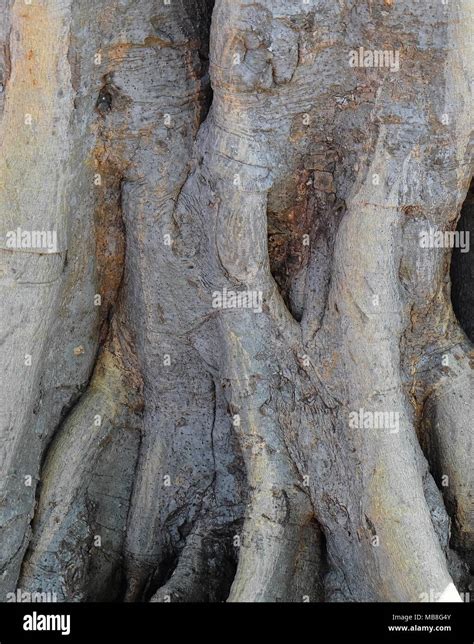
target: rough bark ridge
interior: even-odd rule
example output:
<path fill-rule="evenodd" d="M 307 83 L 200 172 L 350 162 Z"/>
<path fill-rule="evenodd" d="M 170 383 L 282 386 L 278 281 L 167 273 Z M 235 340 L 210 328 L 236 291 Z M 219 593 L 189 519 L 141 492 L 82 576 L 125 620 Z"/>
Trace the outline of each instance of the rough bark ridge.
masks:
<path fill-rule="evenodd" d="M 419 234 L 431 227 L 443 231 L 472 227 L 470 200 L 465 201 L 471 178 L 472 0 L 420 3 L 415 0 L 259 0 L 104 0 L 99 7 L 85 1 L 33 0 L 32 4 L 0 0 L 0 218 L 2 229 L 3 372 L 5 377 L 0 444 L 0 599 L 16 589 L 56 593 L 60 600 L 191 601 L 415 601 L 428 597 L 458 601 L 468 589 L 474 530 L 471 475 L 473 399 L 472 301 L 464 294 L 473 269 L 472 254 L 455 254 L 451 272 L 456 318 L 451 303 L 450 248 L 422 248 Z M 15 230 L 58 232 L 54 252 L 32 247 L 13 248 L 5 240 Z M 350 54 L 386 51 L 385 65 L 350 65 Z M 239 307 L 222 305 L 234 293 L 241 298 Z"/>

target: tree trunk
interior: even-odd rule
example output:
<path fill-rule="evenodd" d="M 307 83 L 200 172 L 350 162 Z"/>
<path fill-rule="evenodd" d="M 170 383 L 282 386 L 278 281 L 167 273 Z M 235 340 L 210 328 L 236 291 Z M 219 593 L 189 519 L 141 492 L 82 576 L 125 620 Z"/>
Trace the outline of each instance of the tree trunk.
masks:
<path fill-rule="evenodd" d="M 16 590 L 50 592 L 63 601 L 418 601 L 427 598 L 459 602 L 468 589 L 474 534 L 472 490 L 473 350 L 472 254 L 422 244 L 426 231 L 473 230 L 472 199 L 466 198 L 472 176 L 471 101 L 473 62 L 471 40 L 472 0 L 424 3 L 413 0 L 259 0 L 102 0 L 0 0 L 0 188 L 3 394 L 0 433 L 0 600 Z"/>

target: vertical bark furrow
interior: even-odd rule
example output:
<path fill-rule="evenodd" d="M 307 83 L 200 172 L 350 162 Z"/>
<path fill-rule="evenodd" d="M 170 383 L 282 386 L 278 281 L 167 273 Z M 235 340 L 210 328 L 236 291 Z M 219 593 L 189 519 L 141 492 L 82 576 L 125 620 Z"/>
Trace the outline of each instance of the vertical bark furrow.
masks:
<path fill-rule="evenodd" d="M 121 588 L 122 561 L 121 556 L 139 439 L 139 413 L 143 406 L 141 377 L 138 371 L 135 357 L 131 355 L 129 345 L 116 329 L 112 329 L 110 338 L 100 355 L 87 391 L 72 411 L 50 446 L 41 474 L 41 486 L 40 497 L 33 524 L 33 537 L 24 563 L 20 587 L 30 592 L 42 592 L 55 593 L 59 601 L 110 600 L 117 598 Z"/>

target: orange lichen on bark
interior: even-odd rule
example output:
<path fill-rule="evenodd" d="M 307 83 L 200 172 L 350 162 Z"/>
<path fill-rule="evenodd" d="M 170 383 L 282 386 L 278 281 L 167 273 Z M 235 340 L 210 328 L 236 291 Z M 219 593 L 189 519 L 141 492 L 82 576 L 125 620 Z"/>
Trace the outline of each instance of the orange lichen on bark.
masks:
<path fill-rule="evenodd" d="M 105 322 L 112 307 L 116 301 L 123 274 L 125 255 L 125 238 L 121 207 L 121 193 L 122 169 L 114 163 L 114 158 L 109 155 L 107 147 L 101 140 L 95 148 L 94 154 L 96 173 L 100 178 L 100 183 L 97 187 L 98 193 L 97 205 L 94 214 L 96 249 L 96 261 L 98 280 L 98 292 L 102 297 L 101 314 L 101 321 Z"/>
<path fill-rule="evenodd" d="M 308 204 L 309 195 L 308 182 L 311 172 L 306 170 L 300 170 L 297 176 L 295 191 L 296 197 L 290 207 L 276 213 L 269 212 L 268 231 L 268 248 L 270 260 L 271 271 L 281 290 L 286 301 L 289 295 L 289 290 L 292 281 L 298 272 L 303 268 L 309 257 L 309 244 L 304 244 L 304 235 L 309 234 L 310 226 L 310 216 Z"/>

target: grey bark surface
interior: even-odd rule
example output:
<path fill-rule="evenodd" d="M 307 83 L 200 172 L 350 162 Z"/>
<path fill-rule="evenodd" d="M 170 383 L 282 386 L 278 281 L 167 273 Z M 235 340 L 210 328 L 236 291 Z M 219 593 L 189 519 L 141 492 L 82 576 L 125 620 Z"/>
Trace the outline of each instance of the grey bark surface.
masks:
<path fill-rule="evenodd" d="M 471 586 L 474 519 L 472 490 L 473 355 L 472 253 L 420 247 L 419 233 L 429 228 L 472 230 L 472 53 L 473 1 L 425 4 L 412 0 L 355 1 L 293 0 L 104 0 L 100 3 L 52 0 L 0 1 L 0 190 L 2 325 L 2 390 L 0 440 L 0 601 L 16 589 L 55 593 L 60 601 L 419 601 L 424 595 L 458 602 Z M 58 232 L 56 252 L 8 247 L 5 236 L 18 228 Z M 400 69 L 352 67 L 348 53 L 361 47 L 400 53 Z M 226 290 L 261 294 L 262 309 L 213 307 L 214 294 Z M 397 414 L 397 429 L 354 427 L 348 419 L 360 411 Z"/>

